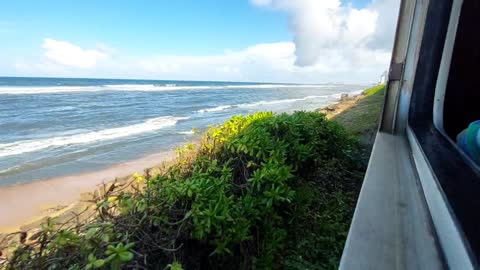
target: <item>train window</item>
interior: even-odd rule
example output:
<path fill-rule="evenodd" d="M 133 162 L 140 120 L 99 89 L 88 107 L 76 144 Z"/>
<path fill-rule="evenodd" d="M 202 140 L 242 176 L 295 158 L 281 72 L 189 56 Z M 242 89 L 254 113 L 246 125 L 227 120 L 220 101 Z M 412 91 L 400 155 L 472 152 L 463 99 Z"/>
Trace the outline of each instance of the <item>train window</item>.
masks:
<path fill-rule="evenodd" d="M 480 220 L 477 213 L 473 209 L 480 208 L 480 169 L 457 144 L 457 136 L 473 122 L 480 119 L 480 79 L 479 75 L 480 51 L 480 35 L 478 35 L 478 25 L 480 25 L 480 2 L 476 0 L 439 0 L 430 2 L 415 78 L 410 106 L 409 119 L 409 125 L 434 175 L 443 197 L 448 201 L 449 206 L 464 237 L 474 258 L 480 259 Z"/>
<path fill-rule="evenodd" d="M 480 58 L 480 37 L 476 32 L 476 25 L 480 24 L 480 19 L 477 15 L 480 10 L 480 2 L 467 0 L 463 2 L 457 0 L 453 6 L 444 48 L 435 92 L 434 111 L 434 121 L 437 128 L 454 143 L 477 168 L 480 163 L 480 157 L 479 142 L 476 138 L 480 131 L 480 107 L 477 102 L 480 97 L 480 81 L 475 77 L 479 70 L 478 65 Z"/>

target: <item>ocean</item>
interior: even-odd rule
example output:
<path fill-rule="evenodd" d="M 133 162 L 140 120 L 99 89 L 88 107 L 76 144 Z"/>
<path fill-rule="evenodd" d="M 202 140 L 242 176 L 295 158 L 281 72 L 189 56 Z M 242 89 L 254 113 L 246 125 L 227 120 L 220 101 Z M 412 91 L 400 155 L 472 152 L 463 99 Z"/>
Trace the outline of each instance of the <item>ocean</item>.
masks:
<path fill-rule="evenodd" d="M 321 84 L 317 85 L 192 81 L 101 79 L 34 78 L 0 77 L 0 186 L 22 183 L 103 169 L 113 165 L 137 159 L 153 153 L 170 150 L 177 145 L 188 142 L 194 138 L 192 127 L 203 131 L 210 125 L 218 124 L 236 114 L 247 114 L 259 111 L 290 112 L 301 110 L 313 110 L 336 102 L 342 93 L 358 93 L 368 85 Z"/>

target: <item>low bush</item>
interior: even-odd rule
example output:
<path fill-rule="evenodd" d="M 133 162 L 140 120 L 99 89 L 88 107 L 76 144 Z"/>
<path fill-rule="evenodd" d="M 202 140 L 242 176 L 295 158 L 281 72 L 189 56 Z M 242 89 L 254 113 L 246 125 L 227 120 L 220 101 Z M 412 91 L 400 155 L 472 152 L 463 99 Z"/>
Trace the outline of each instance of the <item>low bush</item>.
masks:
<path fill-rule="evenodd" d="M 97 214 L 91 219 L 66 229 L 55 225 L 53 220 L 46 224 L 36 240 L 18 247 L 6 266 L 10 269 L 223 269 L 332 269 L 337 267 L 352 215 L 365 164 L 361 149 L 355 138 L 337 123 L 327 120 L 323 114 L 312 112 L 297 112 L 292 114 L 258 113 L 246 116 L 236 116 L 219 126 L 209 128 L 198 146 L 190 145 L 178 150 L 178 161 L 157 177 L 145 178 L 138 173 L 128 189 L 112 190 L 97 203 Z"/>

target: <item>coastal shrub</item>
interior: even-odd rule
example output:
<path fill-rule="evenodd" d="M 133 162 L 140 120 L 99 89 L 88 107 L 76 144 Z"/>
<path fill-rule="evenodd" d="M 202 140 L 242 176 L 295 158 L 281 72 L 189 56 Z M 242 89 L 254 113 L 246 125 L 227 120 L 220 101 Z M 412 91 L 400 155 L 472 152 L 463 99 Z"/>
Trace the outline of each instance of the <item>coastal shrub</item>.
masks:
<path fill-rule="evenodd" d="M 314 112 L 298 112 L 291 114 L 276 114 L 263 112 L 245 116 L 235 116 L 221 125 L 209 128 L 203 136 L 199 145 L 190 144 L 177 150 L 178 157 L 175 163 L 156 177 L 147 177 L 137 174 L 127 188 L 113 189 L 97 202 L 97 213 L 86 222 L 58 225 L 51 219 L 33 241 L 20 246 L 6 264 L 6 269 L 246 269 L 332 269 L 337 267 L 351 218 L 365 163 L 357 140 L 337 123 L 327 120 L 323 114 Z"/>

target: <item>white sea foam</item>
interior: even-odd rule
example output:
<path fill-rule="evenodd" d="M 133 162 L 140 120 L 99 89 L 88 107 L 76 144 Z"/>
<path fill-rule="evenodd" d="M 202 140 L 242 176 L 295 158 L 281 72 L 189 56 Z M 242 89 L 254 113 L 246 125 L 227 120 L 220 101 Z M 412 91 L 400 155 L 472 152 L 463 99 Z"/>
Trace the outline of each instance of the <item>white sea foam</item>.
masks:
<path fill-rule="evenodd" d="M 287 99 L 275 100 L 265 101 L 261 101 L 249 103 L 245 103 L 232 105 L 223 105 L 212 108 L 198 110 L 197 113 L 216 112 L 234 108 L 249 108 L 261 106 L 265 106 L 278 104 L 291 103 L 299 101 L 303 101 L 311 99 L 316 99 L 323 98 L 323 99 L 331 97 L 335 97 L 337 94 L 332 95 L 312 96 L 302 97 L 304 98 Z"/>
<path fill-rule="evenodd" d="M 231 108 L 235 106 L 233 105 L 221 105 L 223 106 L 218 106 L 213 108 L 205 109 L 198 110 L 197 112 L 202 113 L 209 112 L 213 112 L 225 110 Z"/>
<path fill-rule="evenodd" d="M 15 166 L 2 170 L 0 170 L 0 176 L 3 175 L 4 175 L 9 172 L 14 170 L 20 167 L 21 166 Z"/>
<path fill-rule="evenodd" d="M 335 99 L 339 100 L 343 94 L 346 94 L 342 92 L 339 93 L 333 94 L 331 97 Z"/>
<path fill-rule="evenodd" d="M 347 94 L 350 96 L 356 96 L 362 94 L 364 90 L 362 88 L 361 90 L 357 90 L 348 92 L 341 92 L 331 95 L 332 98 L 336 99 L 340 99 L 342 95 Z"/>
<path fill-rule="evenodd" d="M 179 131 L 178 134 L 187 135 L 193 135 L 194 133 L 195 132 L 191 130 L 189 131 Z"/>
<path fill-rule="evenodd" d="M 259 101 L 259 102 L 240 104 L 236 106 L 239 107 L 255 107 L 263 105 L 271 105 L 278 104 L 291 103 L 299 101 L 303 101 L 311 99 L 326 98 L 330 97 L 328 96 L 330 95 L 324 95 L 322 96 L 308 96 L 303 98 L 287 99 L 276 100 L 268 101 Z"/>
<path fill-rule="evenodd" d="M 332 85 L 315 85 L 295 84 L 256 84 L 258 85 L 253 84 L 251 85 L 229 85 L 221 87 L 219 88 L 230 88 L 234 89 L 253 88 L 302 88 L 319 88 L 331 86 Z"/>
<path fill-rule="evenodd" d="M 84 86 L 58 86 L 16 87 L 0 87 L 0 94 L 36 94 L 59 93 L 91 92 L 100 91 L 163 91 L 186 90 L 197 90 L 220 89 L 242 89 L 255 88 L 259 89 L 292 88 L 321 88 L 329 85 L 299 85 L 277 84 L 260 84 L 238 85 L 203 85 L 179 86 L 175 84 L 158 85 L 156 84 L 121 84 L 119 85 Z"/>
<path fill-rule="evenodd" d="M 77 134 L 68 136 L 63 136 L 32 140 L 26 140 L 9 143 L 0 144 L 0 157 L 10 156 L 30 152 L 41 150 L 46 148 L 59 147 L 67 145 L 86 144 L 100 141 L 111 140 L 157 130 L 174 125 L 180 120 L 188 119 L 188 117 L 181 117 L 165 116 L 146 120 L 145 122 L 128 126 L 114 128 Z"/>
<path fill-rule="evenodd" d="M 364 89 L 359 89 L 361 90 L 356 90 L 348 93 L 349 95 L 356 96 L 362 94 L 364 91 Z"/>

